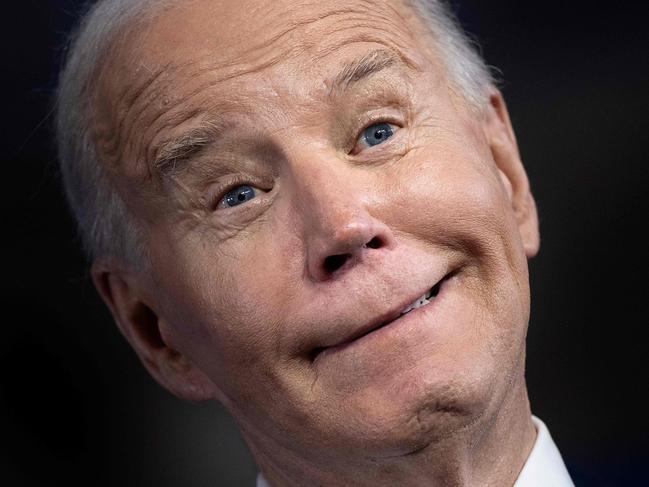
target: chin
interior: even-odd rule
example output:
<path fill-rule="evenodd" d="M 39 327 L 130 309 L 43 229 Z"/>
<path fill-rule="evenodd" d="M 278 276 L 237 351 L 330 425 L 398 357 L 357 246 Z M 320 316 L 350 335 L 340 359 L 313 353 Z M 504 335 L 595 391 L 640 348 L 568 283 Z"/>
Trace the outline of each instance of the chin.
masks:
<path fill-rule="evenodd" d="M 429 368 L 428 372 L 414 369 L 407 380 L 383 389 L 368 388 L 349 398 L 338 417 L 342 422 L 337 433 L 342 450 L 354 444 L 353 449 L 360 448 L 370 458 L 388 458 L 412 454 L 434 443 L 441 442 L 458 434 L 482 417 L 494 400 L 494 392 L 502 389 L 497 387 L 493 375 L 488 378 L 485 369 L 476 365 L 473 369 L 479 369 L 477 375 L 468 370 L 449 369 L 443 374 L 440 368 Z"/>

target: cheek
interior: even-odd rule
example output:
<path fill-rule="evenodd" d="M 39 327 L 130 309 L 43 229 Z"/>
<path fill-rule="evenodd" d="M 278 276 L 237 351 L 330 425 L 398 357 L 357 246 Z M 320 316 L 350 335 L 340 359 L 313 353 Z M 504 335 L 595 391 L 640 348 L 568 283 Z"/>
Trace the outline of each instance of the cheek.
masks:
<path fill-rule="evenodd" d="M 474 116 L 456 108 L 445 98 L 436 99 L 438 104 L 421 116 L 420 120 L 412 130 L 412 150 L 396 165 L 388 180 L 397 182 L 394 189 L 385 193 L 395 195 L 399 200 L 390 202 L 393 208 L 403 208 L 403 214 L 419 229 L 424 240 L 448 244 L 467 245 L 495 245 L 498 240 L 512 240 L 512 228 L 513 214 L 505 188 L 500 180 L 493 156 L 484 136 L 481 123 L 477 123 Z M 487 248 L 471 250 L 489 252 Z"/>
<path fill-rule="evenodd" d="M 266 375 L 270 381 L 271 365 L 282 359 L 279 355 L 284 346 L 287 311 L 295 298 L 296 278 L 302 275 L 294 270 L 296 249 L 278 247 L 278 241 L 284 245 L 291 240 L 274 238 L 262 230 L 218 247 L 199 242 L 188 242 L 181 248 L 174 249 L 173 258 L 163 259 L 174 264 L 167 265 L 159 282 L 169 305 L 164 309 L 174 324 L 174 330 L 198 364 L 226 379 L 229 373 L 243 379 L 247 372 Z"/>
<path fill-rule="evenodd" d="M 502 187 L 486 163 L 469 157 L 462 157 L 462 152 L 445 151 L 447 155 L 424 153 L 418 155 L 417 160 L 405 161 L 387 180 L 398 181 L 388 192 L 390 200 L 385 204 L 396 229 L 414 235 L 434 245 L 450 246 L 480 254 L 491 253 L 493 245 L 501 245 L 512 237 L 512 214 Z"/>
<path fill-rule="evenodd" d="M 385 194 L 391 195 L 385 206 L 391 225 L 406 239 L 414 239 L 433 252 L 452 250 L 466 256 L 473 296 L 483 301 L 483 306 L 493 316 L 508 316 L 515 322 L 524 321 L 529 311 L 529 290 L 526 257 L 510 201 L 488 154 L 481 154 L 469 144 L 465 147 L 451 140 L 431 150 L 420 152 L 402 164 L 388 180 L 397 181 Z M 507 333 L 506 326 L 496 333 Z"/>

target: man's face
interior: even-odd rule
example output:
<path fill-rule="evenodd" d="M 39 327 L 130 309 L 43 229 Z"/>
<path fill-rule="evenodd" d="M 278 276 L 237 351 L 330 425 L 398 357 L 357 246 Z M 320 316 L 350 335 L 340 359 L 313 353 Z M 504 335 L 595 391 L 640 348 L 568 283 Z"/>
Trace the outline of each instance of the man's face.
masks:
<path fill-rule="evenodd" d="M 208 377 L 214 394 L 231 410 L 246 436 L 281 448 L 308 450 L 320 462 L 335 454 L 347 459 L 361 449 L 368 458 L 403 455 L 500 407 L 508 394 L 522 379 L 529 296 L 525 244 L 512 203 L 512 179 L 494 150 L 493 136 L 506 133 L 506 124 L 490 106 L 483 117 L 472 113 L 451 85 L 430 37 L 409 9 L 395 2 L 273 2 L 196 0 L 167 10 L 129 39 L 128 54 L 119 54 L 101 76 L 104 104 L 97 116 L 97 140 L 125 199 L 145 226 L 151 263 L 148 277 L 141 277 L 143 299 L 156 314 L 163 341 Z M 402 315 L 401 310 L 432 290 L 431 303 Z"/>

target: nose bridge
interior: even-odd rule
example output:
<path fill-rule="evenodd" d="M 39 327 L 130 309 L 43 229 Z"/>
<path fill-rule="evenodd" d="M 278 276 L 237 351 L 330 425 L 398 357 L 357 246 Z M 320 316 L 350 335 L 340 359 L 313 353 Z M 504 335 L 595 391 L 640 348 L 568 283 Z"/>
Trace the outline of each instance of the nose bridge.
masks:
<path fill-rule="evenodd" d="M 294 198 L 294 208 L 299 215 L 305 248 L 308 272 L 312 279 L 319 281 L 326 280 L 363 261 L 369 253 L 391 245 L 393 241 L 389 228 L 374 215 L 371 207 L 372 195 L 372 187 L 367 174 L 352 167 L 346 162 L 334 157 L 311 154 L 292 160 L 291 168 Z"/>
<path fill-rule="evenodd" d="M 364 203 L 366 198 L 362 181 L 357 181 L 355 175 L 351 169 L 344 171 L 337 165 L 324 163 L 322 164 L 302 164 L 300 169 L 303 173 L 298 184 L 302 204 L 304 209 L 305 226 L 313 233 L 323 232 L 338 240 L 342 238 L 346 232 L 354 229 L 359 230 L 367 210 Z"/>

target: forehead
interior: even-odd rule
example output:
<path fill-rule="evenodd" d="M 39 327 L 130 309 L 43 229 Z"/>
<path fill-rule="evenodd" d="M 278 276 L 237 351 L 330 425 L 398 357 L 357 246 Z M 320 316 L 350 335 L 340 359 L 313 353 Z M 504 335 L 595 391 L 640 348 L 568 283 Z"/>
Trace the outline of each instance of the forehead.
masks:
<path fill-rule="evenodd" d="M 412 36 L 414 13 L 399 1 L 381 1 L 370 2 L 355 0 L 336 1 L 254 0 L 186 0 L 174 3 L 161 12 L 138 37 L 136 42 L 144 58 L 164 64 L 186 59 L 208 59 L 223 66 L 244 64 L 257 65 L 263 63 L 289 59 L 306 51 L 316 55 L 324 55 L 343 44 L 358 41 L 390 42 L 405 45 Z"/>
<path fill-rule="evenodd" d="M 223 81 L 263 70 L 270 67 L 285 66 L 295 71 L 295 67 L 304 67 L 304 57 L 309 56 L 308 71 L 315 77 L 325 68 L 323 60 L 331 55 L 341 55 L 345 49 L 349 50 L 369 43 L 383 45 L 392 49 L 398 54 L 403 54 L 424 31 L 414 12 L 399 1 L 311 1 L 277 0 L 272 2 L 256 0 L 227 1 L 221 0 L 176 0 L 141 23 L 134 22 L 126 34 L 112 46 L 100 82 L 114 94 L 131 89 L 133 96 L 150 88 L 176 90 L 183 87 L 173 84 L 181 76 L 184 83 L 209 74 L 214 82 Z"/>
<path fill-rule="evenodd" d="M 142 146 L 148 143 L 129 140 L 135 137 L 151 139 L 201 114 L 209 106 L 213 112 L 227 113 L 233 106 L 239 111 L 259 111 L 255 99 L 246 101 L 246 95 L 269 96 L 282 92 L 297 95 L 327 90 L 326 81 L 335 78 L 335 65 L 383 48 L 407 64 L 421 65 L 434 54 L 425 29 L 411 9 L 399 1 L 302 1 L 276 0 L 272 2 L 256 0 L 225 1 L 221 0 L 187 0 L 173 2 L 145 22 L 135 23 L 112 51 L 100 77 L 98 118 L 96 137 L 100 152 L 110 160 L 110 150 L 115 154 L 113 162 L 118 162 L 125 145 Z"/>

